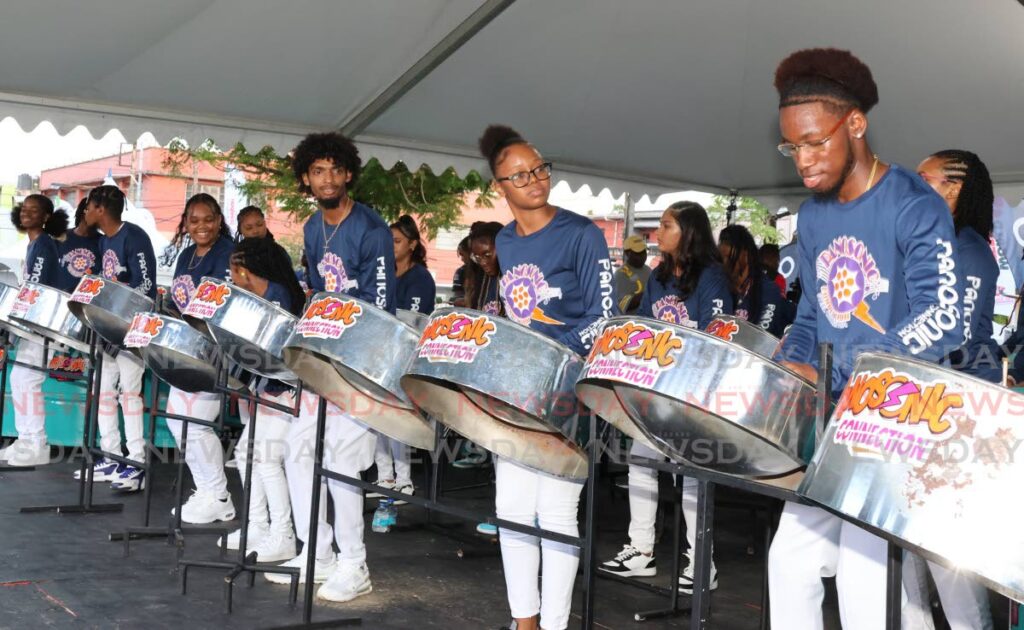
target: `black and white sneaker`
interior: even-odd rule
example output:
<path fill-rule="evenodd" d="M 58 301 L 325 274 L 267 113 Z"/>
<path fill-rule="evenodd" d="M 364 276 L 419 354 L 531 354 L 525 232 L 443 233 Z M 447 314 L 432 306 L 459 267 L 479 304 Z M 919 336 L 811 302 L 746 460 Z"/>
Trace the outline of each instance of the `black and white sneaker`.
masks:
<path fill-rule="evenodd" d="M 648 577 L 655 576 L 657 572 L 654 556 L 644 554 L 628 543 L 613 559 L 605 562 L 598 566 L 600 570 L 623 577 Z"/>
<path fill-rule="evenodd" d="M 683 559 L 688 562 L 686 566 L 679 578 L 679 592 L 683 594 L 692 594 L 693 590 L 694 577 L 693 561 L 688 561 L 688 557 Z M 710 574 L 710 582 L 709 591 L 716 590 L 718 586 L 717 577 L 717 570 L 714 564 L 712 563 Z"/>

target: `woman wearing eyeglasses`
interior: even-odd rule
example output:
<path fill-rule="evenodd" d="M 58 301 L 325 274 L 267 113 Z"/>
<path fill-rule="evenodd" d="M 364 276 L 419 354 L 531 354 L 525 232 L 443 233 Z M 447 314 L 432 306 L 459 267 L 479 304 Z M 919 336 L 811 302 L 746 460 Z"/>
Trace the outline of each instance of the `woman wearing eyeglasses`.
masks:
<path fill-rule="evenodd" d="M 504 307 L 501 302 L 498 290 L 500 279 L 500 267 L 496 252 L 495 242 L 497 235 L 503 227 L 500 222 L 485 222 L 479 221 L 472 224 L 468 238 L 473 266 L 468 269 L 466 287 L 466 306 L 493 315 L 505 316 Z"/>
<path fill-rule="evenodd" d="M 426 249 L 422 242 L 418 226 L 410 215 L 402 215 L 398 220 L 390 225 L 394 246 L 397 278 L 396 295 L 397 308 L 429 315 L 434 309 L 436 285 L 426 265 Z M 410 447 L 398 441 L 382 435 L 378 438 L 375 457 L 377 469 L 377 485 L 389 489 L 393 489 L 408 495 L 414 494 L 414 486 L 411 478 Z M 368 498 L 380 497 L 378 493 L 371 493 Z M 405 504 L 403 500 L 396 504 Z"/>
<path fill-rule="evenodd" d="M 507 201 L 515 219 L 497 234 L 495 244 L 502 274 L 499 290 L 508 317 L 582 354 L 589 352 L 600 319 L 615 314 L 610 256 L 602 233 L 589 219 L 549 204 L 551 166 L 535 147 L 514 130 L 504 126 L 491 125 L 479 140 L 479 148 L 493 172 L 496 192 Z M 561 630 L 567 627 L 579 555 L 577 547 L 502 529 L 500 539 L 508 599 L 513 619 L 510 627 L 517 630 Z M 526 525 L 538 524 L 543 529 L 577 537 L 578 533 L 577 510 L 582 483 L 551 476 L 496 456 L 496 511 L 498 518 Z M 539 568 L 544 567 L 542 584 L 538 590 Z"/>

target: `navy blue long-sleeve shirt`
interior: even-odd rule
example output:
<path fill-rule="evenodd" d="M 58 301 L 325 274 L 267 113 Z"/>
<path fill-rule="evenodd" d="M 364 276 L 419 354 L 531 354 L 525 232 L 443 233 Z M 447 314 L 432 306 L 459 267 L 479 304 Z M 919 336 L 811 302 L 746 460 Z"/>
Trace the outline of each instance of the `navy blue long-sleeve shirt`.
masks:
<path fill-rule="evenodd" d="M 212 277 L 220 279 L 230 278 L 230 257 L 235 245 L 229 238 L 221 236 L 202 257 L 194 255 L 198 248 L 194 243 L 182 251 L 177 260 L 170 292 L 171 297 L 179 312 L 184 312 L 190 300 L 195 289 L 200 283 L 203 277 Z"/>
<path fill-rule="evenodd" d="M 835 351 L 832 376 L 833 394 L 838 394 L 845 387 L 857 354 L 870 350 L 912 355 L 927 360 L 938 360 L 963 342 L 963 325 L 960 304 L 960 266 L 954 246 L 955 238 L 951 216 L 945 203 L 919 177 L 894 164 L 872 189 L 847 204 L 834 199 L 810 198 L 801 205 L 797 263 L 803 292 L 794 323 L 781 346 L 780 358 L 816 365 L 818 342 L 831 342 Z"/>
<path fill-rule="evenodd" d="M 607 245 L 600 229 L 589 219 L 558 207 L 554 216 L 545 227 L 527 236 L 517 235 L 515 221 L 505 226 L 496 236 L 495 247 L 502 272 L 500 291 L 507 317 L 563 344 L 580 354 L 587 354 L 594 340 L 599 320 L 617 314 L 612 285 L 613 272 Z"/>
<path fill-rule="evenodd" d="M 397 277 L 396 296 L 397 308 L 421 313 L 427 315 L 431 314 L 434 309 L 436 294 L 436 285 L 434 280 L 427 268 L 419 264 L 413 264 L 405 273 Z"/>
<path fill-rule="evenodd" d="M 1001 352 L 993 337 L 993 325 L 994 305 L 999 269 L 987 240 L 970 227 L 965 227 L 957 234 L 957 251 L 962 267 L 963 289 L 963 317 L 965 332 L 965 345 L 953 353 L 950 357 L 953 368 L 992 382 L 1001 382 Z"/>
<path fill-rule="evenodd" d="M 666 283 L 658 279 L 658 270 L 652 271 L 645 288 L 637 314 L 646 317 L 650 317 L 683 326 L 705 330 L 715 316 L 724 314 L 730 315 L 735 311 L 728 278 L 722 266 L 718 264 L 714 264 L 702 270 L 695 289 L 685 300 L 680 298 L 676 278 L 671 276 Z"/>
<path fill-rule="evenodd" d="M 325 224 L 322 210 L 318 210 L 307 221 L 304 227 L 304 250 L 309 266 L 309 285 L 314 292 L 329 291 L 347 294 L 365 301 L 394 314 L 396 309 L 396 284 L 393 236 L 387 224 L 374 210 L 356 201 L 347 217 L 338 226 Z"/>
<path fill-rule="evenodd" d="M 67 292 L 73 292 L 84 275 L 97 273 L 99 268 L 98 263 L 100 259 L 100 236 L 82 236 L 71 230 L 66 233 L 63 243 L 62 241 L 58 245 L 61 257 L 60 261 L 61 289 Z"/>
<path fill-rule="evenodd" d="M 26 254 L 24 281 L 43 285 L 62 290 L 67 290 L 62 287 L 60 268 L 60 256 L 57 244 L 49 234 L 43 232 L 29 243 Z"/>
<path fill-rule="evenodd" d="M 764 330 L 777 337 L 781 337 L 785 329 L 793 320 L 795 314 L 793 305 L 782 295 L 774 280 L 766 274 L 760 278 L 760 312 L 756 314 L 750 312 L 751 293 L 749 291 L 744 295 L 740 297 L 735 306 L 736 315 L 760 327 Z"/>
<path fill-rule="evenodd" d="M 118 281 L 132 288 L 136 288 L 152 299 L 156 300 L 156 259 L 150 238 L 142 228 L 129 222 L 124 222 L 114 236 L 102 236 L 100 240 L 100 249 L 102 253 L 101 272 L 104 278 Z"/>

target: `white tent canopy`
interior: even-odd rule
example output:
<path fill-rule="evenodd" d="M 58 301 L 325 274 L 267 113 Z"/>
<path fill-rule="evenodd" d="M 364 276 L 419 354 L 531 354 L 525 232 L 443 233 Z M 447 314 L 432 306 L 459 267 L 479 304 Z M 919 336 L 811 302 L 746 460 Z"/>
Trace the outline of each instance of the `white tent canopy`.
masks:
<path fill-rule="evenodd" d="M 997 182 L 1024 183 L 1024 160 L 1018 148 L 1024 79 L 1024 8 L 1015 0 L 866 0 L 856 3 L 828 0 L 415 0 L 253 2 L 249 0 L 140 0 L 127 5 L 119 0 L 38 0 L 6 7 L 0 49 L 0 117 L 12 116 L 27 130 L 48 119 L 63 133 L 82 123 L 97 137 L 116 127 L 129 139 L 150 130 L 162 143 L 177 135 L 193 142 L 209 137 L 224 147 L 240 141 L 252 149 L 268 144 L 285 151 L 310 130 L 340 128 L 358 137 L 366 157 L 464 170 L 484 167 L 473 146 L 486 124 L 499 121 L 516 127 L 535 142 L 571 184 L 641 195 L 690 188 L 715 192 L 734 189 L 789 205 L 802 194 L 790 163 L 777 154 L 776 98 L 770 81 L 776 63 L 794 49 L 813 46 L 849 47 L 873 68 L 882 102 L 870 115 L 872 146 L 885 159 L 912 165 L 931 151 L 952 146 L 974 149 L 987 162 Z"/>

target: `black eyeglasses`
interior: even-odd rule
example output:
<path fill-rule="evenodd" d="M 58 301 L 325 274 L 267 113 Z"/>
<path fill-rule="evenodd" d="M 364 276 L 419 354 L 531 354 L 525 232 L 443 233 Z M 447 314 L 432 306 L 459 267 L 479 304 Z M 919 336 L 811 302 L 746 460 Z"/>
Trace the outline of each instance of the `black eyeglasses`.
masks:
<path fill-rule="evenodd" d="M 552 168 L 552 162 L 546 162 L 531 170 L 517 172 L 505 177 L 496 178 L 495 181 L 509 181 L 514 187 L 519 188 L 525 187 L 530 183 L 531 175 L 539 181 L 544 181 L 550 179 Z"/>

